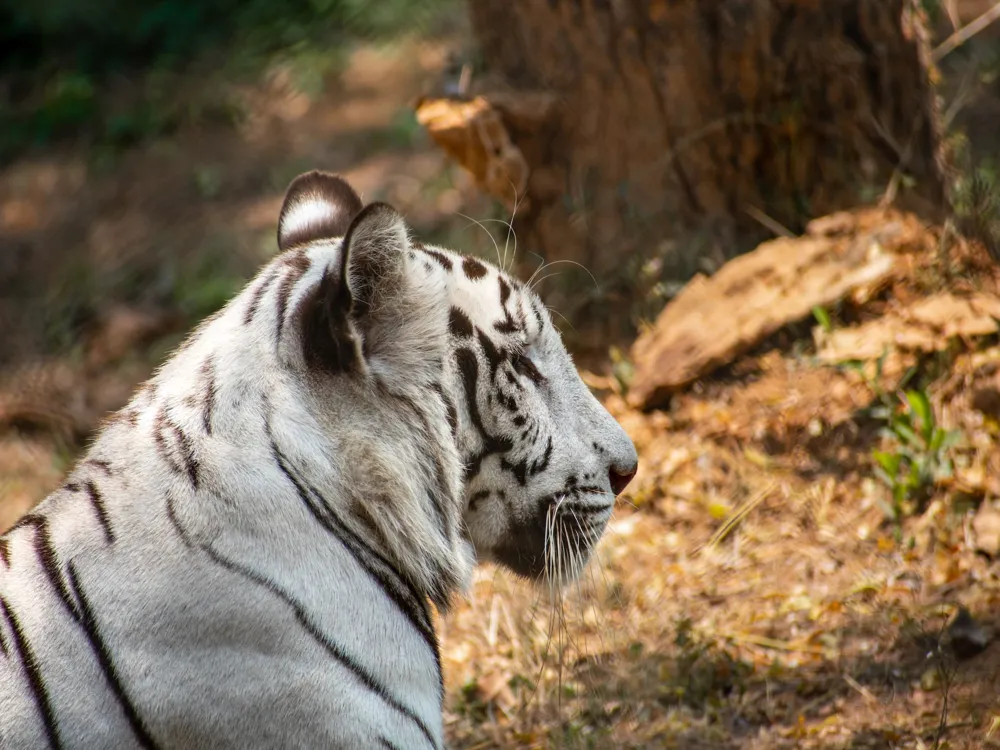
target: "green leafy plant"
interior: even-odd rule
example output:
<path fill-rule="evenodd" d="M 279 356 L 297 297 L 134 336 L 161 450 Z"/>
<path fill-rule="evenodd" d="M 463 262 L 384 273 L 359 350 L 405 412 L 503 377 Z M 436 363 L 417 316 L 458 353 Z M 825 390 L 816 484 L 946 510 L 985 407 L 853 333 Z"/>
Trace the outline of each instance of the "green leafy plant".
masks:
<path fill-rule="evenodd" d="M 889 500 L 880 502 L 886 517 L 895 524 L 898 536 L 901 521 L 919 509 L 936 483 L 951 476 L 953 469 L 951 450 L 961 439 L 961 431 L 948 431 L 938 423 L 925 387 L 907 388 L 920 370 L 916 365 L 907 370 L 893 389 L 886 389 L 884 385 L 884 366 L 889 353 L 887 348 L 875 363 L 873 374 L 867 362 L 860 360 L 849 360 L 839 363 L 840 368 L 858 373 L 874 395 L 873 402 L 861 412 L 868 418 L 883 423 L 880 433 L 887 448 L 872 450 L 872 457 L 875 464 L 875 476 L 889 489 Z"/>
<path fill-rule="evenodd" d="M 833 325 L 831 317 L 828 311 L 823 306 L 813 306 L 812 311 L 813 315 L 817 322 L 827 334 L 833 332 Z"/>
<path fill-rule="evenodd" d="M 895 409 L 896 401 L 891 393 L 883 387 L 884 373 L 884 367 L 889 353 L 889 349 L 885 349 L 875 363 L 874 373 L 870 376 L 867 360 L 847 360 L 840 362 L 837 366 L 843 370 L 856 372 L 862 379 L 875 396 L 872 405 L 863 410 L 863 414 L 871 419 L 882 420 L 888 420 Z M 911 367 L 903 376 L 896 386 L 897 390 L 904 389 L 917 373 L 917 367 Z"/>
<path fill-rule="evenodd" d="M 325 74 L 337 68 L 356 41 L 384 42 L 417 32 L 431 36 L 449 29 L 460 5 L 456 0 L 322 0 L 154 0 L 143 4 L 125 0 L 53 0 L 41 3 L 0 3 L 0 165 L 26 149 L 43 147 L 64 138 L 125 147 L 163 135 L 189 122 L 234 120 L 242 116 L 237 101 L 214 82 L 219 79 L 231 82 L 253 79 L 281 60 L 292 69 L 295 86 L 309 96 L 323 88 Z M 205 79 L 201 88 L 190 84 L 192 78 Z"/>
<path fill-rule="evenodd" d="M 882 430 L 882 436 L 892 444 L 890 450 L 874 450 L 872 455 L 876 465 L 874 474 L 890 490 L 890 500 L 882 505 L 887 518 L 897 524 L 917 510 L 931 488 L 938 482 L 951 476 L 953 471 L 950 449 L 961 439 L 961 433 L 956 430 L 948 431 L 938 424 L 926 390 L 907 390 L 887 417 L 886 425 Z"/>
<path fill-rule="evenodd" d="M 661 687 L 660 702 L 666 705 L 684 705 L 694 708 L 717 706 L 729 695 L 742 696 L 754 673 L 754 665 L 734 655 L 723 639 L 716 639 L 698 630 L 690 618 L 684 617 L 677 621 L 674 642 L 676 657 L 669 666 L 664 665 L 661 674 L 664 681 Z"/>
<path fill-rule="evenodd" d="M 958 230 L 967 237 L 981 242 L 994 260 L 1000 260 L 1000 183 L 995 166 L 987 161 L 969 170 L 957 181 L 954 191 L 955 220 Z"/>

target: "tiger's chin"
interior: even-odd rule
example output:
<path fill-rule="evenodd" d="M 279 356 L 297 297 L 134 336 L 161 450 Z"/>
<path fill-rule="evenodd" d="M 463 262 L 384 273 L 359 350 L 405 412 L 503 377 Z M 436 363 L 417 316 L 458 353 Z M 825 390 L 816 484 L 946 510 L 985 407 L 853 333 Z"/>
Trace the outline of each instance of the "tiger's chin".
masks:
<path fill-rule="evenodd" d="M 558 497 L 541 504 L 532 516 L 509 525 L 502 541 L 491 550 L 490 558 L 519 577 L 543 586 L 558 589 L 577 581 L 589 562 L 594 548 L 601 537 L 611 512 L 610 506 L 597 509 L 588 507 L 584 513 L 566 497 Z"/>

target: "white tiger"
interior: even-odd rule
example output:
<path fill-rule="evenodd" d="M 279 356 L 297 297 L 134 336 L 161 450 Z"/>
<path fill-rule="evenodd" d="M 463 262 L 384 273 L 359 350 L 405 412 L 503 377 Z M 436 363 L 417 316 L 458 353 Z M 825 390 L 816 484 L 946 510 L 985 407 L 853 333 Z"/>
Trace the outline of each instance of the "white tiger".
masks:
<path fill-rule="evenodd" d="M 481 261 L 411 241 L 402 217 L 386 204 L 364 205 L 346 181 L 313 171 L 294 180 L 284 200 L 278 231 L 279 254 L 235 299 L 199 327 L 122 411 L 112 417 L 65 483 L 0 539 L 0 745 L 4 748 L 443 748 L 442 673 L 429 602 L 444 610 L 451 595 L 467 586 L 476 560 L 495 560 L 529 579 L 556 581 L 578 574 L 638 463 L 633 443 L 582 383 L 543 304 L 526 286 Z"/>

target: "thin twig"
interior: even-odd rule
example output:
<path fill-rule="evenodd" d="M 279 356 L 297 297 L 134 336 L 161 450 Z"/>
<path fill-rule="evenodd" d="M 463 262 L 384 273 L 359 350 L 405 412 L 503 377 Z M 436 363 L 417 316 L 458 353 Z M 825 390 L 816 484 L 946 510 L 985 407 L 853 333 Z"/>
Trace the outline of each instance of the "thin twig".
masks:
<path fill-rule="evenodd" d="M 884 193 L 879 203 L 879 208 L 886 208 L 894 203 L 903 176 L 904 170 L 908 165 L 913 153 L 913 149 L 920 122 L 924 113 L 918 111 L 914 118 L 910 134 L 903 148 L 899 153 L 899 159 Z"/>
<path fill-rule="evenodd" d="M 777 485 L 777 482 L 770 482 L 765 488 L 743 504 L 731 515 L 698 552 L 704 552 L 717 546 L 747 515 L 768 498 Z"/>
<path fill-rule="evenodd" d="M 721 633 L 719 637 L 733 642 L 759 646 L 768 649 L 796 653 L 807 653 L 822 656 L 827 656 L 831 650 L 809 645 L 799 645 L 789 642 L 770 638 L 749 633 Z"/>
<path fill-rule="evenodd" d="M 850 675 L 845 673 L 843 676 L 846 683 L 866 699 L 869 703 L 879 703 L 878 698 L 866 687 L 862 685 Z"/>
<path fill-rule="evenodd" d="M 943 639 L 948 627 L 948 621 L 944 620 L 937 637 L 934 653 L 937 668 L 944 682 L 943 688 L 942 707 L 934 743 L 933 750 L 940 750 L 941 744 L 948 729 L 949 697 L 957 671 L 957 663 L 954 669 L 948 669 L 942 648 Z"/>
<path fill-rule="evenodd" d="M 777 236 L 789 238 L 795 237 L 795 234 L 776 220 L 769 216 L 759 209 L 752 205 L 747 207 L 743 210 L 750 216 L 772 232 Z"/>
<path fill-rule="evenodd" d="M 952 34 L 931 52 L 931 61 L 936 64 L 947 55 L 976 35 L 1000 18 L 1000 2 L 997 2 L 994 6 L 966 25 Z"/>

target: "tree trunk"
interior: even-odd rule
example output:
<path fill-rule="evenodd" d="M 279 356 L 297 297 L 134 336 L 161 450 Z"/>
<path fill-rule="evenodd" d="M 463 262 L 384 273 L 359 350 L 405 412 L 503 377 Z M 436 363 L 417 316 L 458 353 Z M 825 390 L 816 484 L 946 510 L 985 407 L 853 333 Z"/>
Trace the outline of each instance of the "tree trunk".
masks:
<path fill-rule="evenodd" d="M 921 18 L 907 0 L 469 0 L 471 18 L 488 75 L 478 84 L 487 101 L 494 95 L 512 145 L 526 163 L 525 198 L 515 223 L 520 245 L 550 261 L 568 259 L 585 265 L 601 282 L 606 302 L 611 289 L 634 290 L 643 259 L 661 258 L 652 271 L 658 278 L 686 279 L 708 260 L 713 266 L 752 247 L 782 226 L 797 233 L 810 218 L 878 199 L 890 183 L 899 186 L 896 204 L 926 212 L 945 208 L 945 181 L 938 157 L 940 141 Z M 511 115 L 519 91 L 554 101 L 542 123 Z M 569 283 L 551 290 L 566 303 L 592 300 L 576 274 Z M 505 179 L 489 189 L 507 200 L 519 180 Z M 536 118 L 546 109 L 529 105 Z M 538 261 L 522 253 L 529 266 Z"/>

